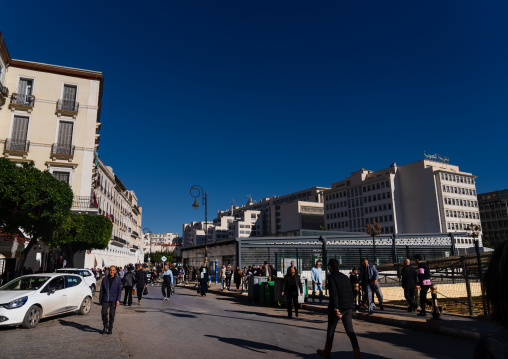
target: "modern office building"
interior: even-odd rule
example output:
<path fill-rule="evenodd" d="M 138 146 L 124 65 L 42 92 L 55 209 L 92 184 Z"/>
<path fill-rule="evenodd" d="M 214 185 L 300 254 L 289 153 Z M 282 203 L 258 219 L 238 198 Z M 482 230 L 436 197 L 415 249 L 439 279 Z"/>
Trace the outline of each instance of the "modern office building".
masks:
<path fill-rule="evenodd" d="M 485 245 L 494 248 L 503 242 L 508 241 L 508 189 L 503 190 L 479 194 L 478 193 L 478 198 L 480 215 Z"/>
<path fill-rule="evenodd" d="M 333 183 L 331 189 L 325 191 L 324 210 L 327 230 L 332 230 L 364 233 L 366 224 L 373 220 L 382 225 L 381 234 L 437 233 L 460 232 L 466 231 L 469 224 L 480 225 L 480 217 L 476 195 L 475 176 L 470 173 L 460 171 L 459 167 L 445 162 L 427 159 L 398 167 L 395 163 L 386 169 L 375 171 L 362 169 L 353 173 L 343 180 Z"/>

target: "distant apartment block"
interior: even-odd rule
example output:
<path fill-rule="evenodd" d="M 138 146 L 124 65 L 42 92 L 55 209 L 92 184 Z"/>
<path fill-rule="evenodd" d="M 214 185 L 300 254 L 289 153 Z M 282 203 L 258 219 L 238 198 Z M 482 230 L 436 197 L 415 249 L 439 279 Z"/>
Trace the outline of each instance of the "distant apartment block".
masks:
<path fill-rule="evenodd" d="M 488 245 L 494 248 L 503 242 L 508 241 L 508 189 L 503 190 L 479 194 L 478 193 L 479 208 L 484 238 Z"/>
<path fill-rule="evenodd" d="M 331 189 L 325 191 L 324 209 L 326 229 L 332 230 L 364 233 L 366 223 L 373 220 L 381 224 L 383 234 L 465 232 L 468 224 L 480 224 L 480 219 L 474 175 L 460 171 L 458 166 L 431 160 L 423 160 L 398 167 L 394 162 L 389 168 L 377 171 L 361 169 L 343 180 L 333 183 Z"/>
<path fill-rule="evenodd" d="M 181 244 L 180 242 L 181 238 L 178 233 L 167 232 L 165 233 L 146 233 L 143 242 L 143 249 L 145 253 L 152 252 L 167 252 L 174 251 L 176 247 Z"/>

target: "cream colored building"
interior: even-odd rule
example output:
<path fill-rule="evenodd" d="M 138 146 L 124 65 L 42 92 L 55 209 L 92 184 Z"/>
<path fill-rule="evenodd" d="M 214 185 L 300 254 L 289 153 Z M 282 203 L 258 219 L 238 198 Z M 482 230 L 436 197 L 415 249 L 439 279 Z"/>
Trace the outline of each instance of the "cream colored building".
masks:
<path fill-rule="evenodd" d="M 143 248 L 144 253 L 155 252 L 167 252 L 174 251 L 177 245 L 180 245 L 179 240 L 180 238 L 178 233 L 165 232 L 167 233 L 145 233 L 143 241 Z"/>
<path fill-rule="evenodd" d="M 459 167 L 445 162 L 426 159 L 398 167 L 394 162 L 389 168 L 377 171 L 361 169 L 343 180 L 332 184 L 332 189 L 325 191 L 324 211 L 327 230 L 347 231 L 365 233 L 365 224 L 373 220 L 381 224 L 382 234 L 435 233 L 466 232 L 468 224 L 481 225 L 475 183 L 475 176 L 470 173 L 460 171 Z M 472 239 L 460 239 L 457 248 L 466 248 L 473 245 Z"/>

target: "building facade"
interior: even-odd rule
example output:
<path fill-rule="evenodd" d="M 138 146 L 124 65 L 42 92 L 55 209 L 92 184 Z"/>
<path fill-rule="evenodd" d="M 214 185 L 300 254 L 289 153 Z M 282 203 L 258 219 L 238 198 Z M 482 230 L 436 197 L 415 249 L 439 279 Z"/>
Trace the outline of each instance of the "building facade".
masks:
<path fill-rule="evenodd" d="M 495 248 L 500 244 L 508 240 L 508 189 L 503 190 L 479 194 L 478 195 L 479 209 L 483 232 L 484 239 L 487 245 Z"/>
<path fill-rule="evenodd" d="M 447 163 L 430 160 L 423 160 L 398 167 L 394 162 L 389 168 L 378 171 L 373 171 L 362 169 L 341 181 L 333 183 L 331 189 L 325 191 L 324 211 L 327 230 L 334 230 L 364 233 L 366 224 L 373 220 L 381 224 L 383 234 L 465 232 L 469 224 L 480 225 L 480 217 L 476 193 L 475 176 L 470 173 L 460 172 L 459 167 Z M 467 243 L 472 244 L 471 238 Z"/>

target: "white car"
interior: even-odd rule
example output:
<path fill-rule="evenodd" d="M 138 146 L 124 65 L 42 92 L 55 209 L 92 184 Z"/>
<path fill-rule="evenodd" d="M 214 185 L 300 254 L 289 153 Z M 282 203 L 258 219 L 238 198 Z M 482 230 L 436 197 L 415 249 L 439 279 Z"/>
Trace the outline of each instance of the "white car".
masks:
<path fill-rule="evenodd" d="M 84 280 L 89 286 L 92 292 L 92 295 L 94 295 L 96 290 L 96 279 L 92 271 L 88 269 L 70 268 L 63 268 L 61 269 L 57 269 L 56 272 L 61 273 L 67 273 L 76 274 L 82 276 Z"/>
<path fill-rule="evenodd" d="M 0 326 L 13 325 L 17 325 L 21 324 L 24 328 L 34 328 L 39 323 L 39 319 L 70 312 L 78 312 L 79 314 L 86 315 L 90 312 L 92 304 L 92 293 L 90 288 L 80 275 L 57 273 L 42 274 L 26 275 L 15 279 L 0 287 Z"/>

